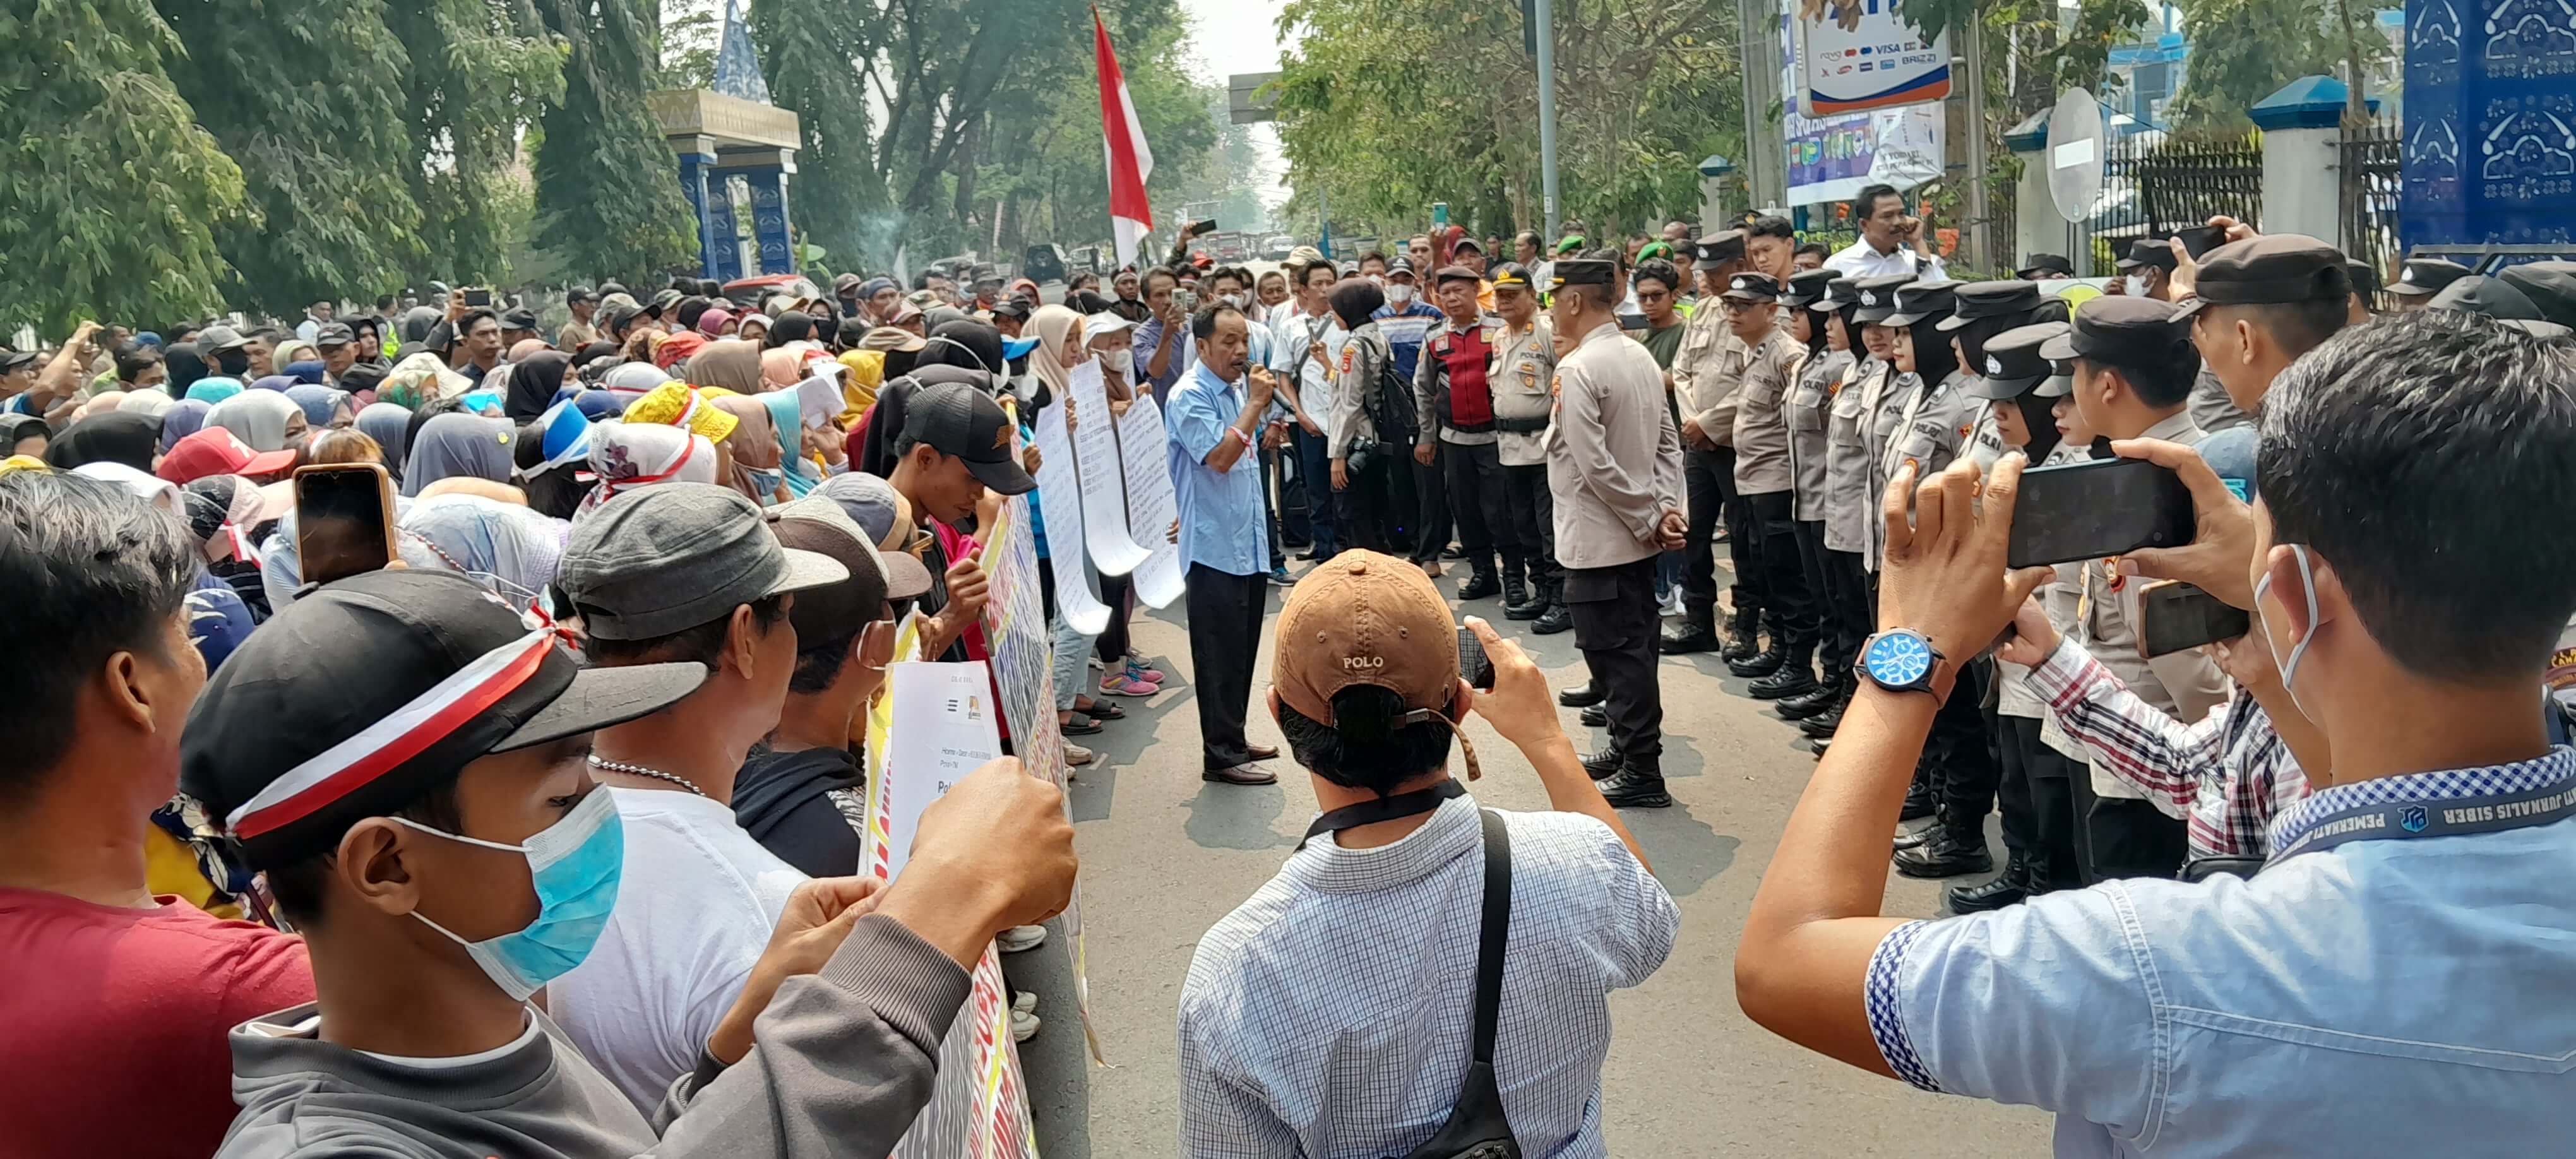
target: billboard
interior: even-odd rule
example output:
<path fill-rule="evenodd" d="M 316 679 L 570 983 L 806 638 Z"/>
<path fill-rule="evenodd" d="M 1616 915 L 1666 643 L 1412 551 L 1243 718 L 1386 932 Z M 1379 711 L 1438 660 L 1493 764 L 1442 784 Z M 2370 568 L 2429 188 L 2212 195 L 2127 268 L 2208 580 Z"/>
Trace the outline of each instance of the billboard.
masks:
<path fill-rule="evenodd" d="M 1820 18 L 1833 22 L 1857 16 L 1866 29 L 1874 19 L 1917 44 L 1920 40 L 1891 15 L 1800 0 L 1805 14 L 1783 5 L 1783 122 L 1787 203 L 1795 206 L 1851 199 L 1864 186 L 1883 182 L 1905 191 L 1941 176 L 1944 162 L 1944 120 L 1938 99 L 1948 91 L 1946 52 L 1939 48 L 1943 62 L 1938 90 L 1909 100 L 1865 107 L 1865 111 L 1834 111 L 1819 106 L 1814 91 L 1800 79 L 1816 70 L 1806 67 L 1810 48 L 1824 41 L 1806 28 Z M 1834 66 L 1851 69 L 1849 76 L 1861 75 L 1857 64 Z"/>
<path fill-rule="evenodd" d="M 1897 16 L 1895 0 L 1801 0 L 1796 26 L 1797 55 L 1802 65 L 1794 87 L 1801 108 L 1813 117 L 1864 112 L 1938 101 L 1950 94 L 1951 81 L 1949 40 L 1946 32 L 1927 43 L 1921 35 Z"/>

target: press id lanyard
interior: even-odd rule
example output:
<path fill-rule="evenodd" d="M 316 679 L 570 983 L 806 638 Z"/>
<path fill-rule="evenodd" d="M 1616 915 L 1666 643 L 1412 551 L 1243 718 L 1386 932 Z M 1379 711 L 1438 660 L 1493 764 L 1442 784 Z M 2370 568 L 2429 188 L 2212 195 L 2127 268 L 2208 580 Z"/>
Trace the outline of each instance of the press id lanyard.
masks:
<path fill-rule="evenodd" d="M 2466 796 L 2415 802 L 2363 805 L 2327 814 L 2298 838 L 2274 852 L 2271 859 L 2276 862 L 2291 855 L 2360 840 L 2446 837 L 2486 833 L 2550 824 L 2576 815 L 2576 780 L 2518 793 Z"/>

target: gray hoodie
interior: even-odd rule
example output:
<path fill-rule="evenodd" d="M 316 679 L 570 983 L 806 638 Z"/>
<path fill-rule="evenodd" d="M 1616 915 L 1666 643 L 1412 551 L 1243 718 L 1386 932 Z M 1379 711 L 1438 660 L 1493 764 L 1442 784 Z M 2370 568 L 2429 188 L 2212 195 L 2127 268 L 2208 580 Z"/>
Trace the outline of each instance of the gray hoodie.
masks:
<path fill-rule="evenodd" d="M 530 1010 L 539 1033 L 463 1066 L 427 1068 L 392 1062 L 322 1041 L 301 1025 L 315 1016 L 310 1004 L 254 1020 L 232 1031 L 235 1099 L 242 1105 L 219 1159 L 280 1159 L 322 1156 L 421 1159 L 622 1159 L 629 1156 L 811 1157 L 887 1154 L 931 1096 L 939 1041 L 969 993 L 969 978 L 956 964 L 890 917 L 862 917 L 819 975 L 785 982 L 755 1025 L 756 1045 L 742 1060 L 716 1074 L 712 1062 L 677 1081 L 651 1125 L 543 1014 Z"/>

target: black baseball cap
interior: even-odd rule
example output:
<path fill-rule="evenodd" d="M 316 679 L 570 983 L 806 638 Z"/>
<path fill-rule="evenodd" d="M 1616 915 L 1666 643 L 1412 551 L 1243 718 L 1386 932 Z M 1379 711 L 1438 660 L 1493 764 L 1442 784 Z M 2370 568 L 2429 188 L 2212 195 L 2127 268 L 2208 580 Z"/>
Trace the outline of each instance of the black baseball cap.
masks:
<path fill-rule="evenodd" d="M 1484 252 L 1481 242 L 1472 237 L 1462 235 L 1459 239 L 1452 243 L 1451 250 L 1452 254 L 1464 250 L 1472 250 L 1481 256 Z"/>
<path fill-rule="evenodd" d="M 1419 276 L 1408 256 L 1396 256 L 1386 260 L 1384 275 L 1390 277 L 1399 272 L 1418 277 Z"/>
<path fill-rule="evenodd" d="M 216 324 L 199 331 L 195 340 L 201 352 L 211 353 L 242 348 L 248 346 L 250 340 L 231 325 Z"/>
<path fill-rule="evenodd" d="M 1495 288 L 1509 287 L 1526 290 L 1533 288 L 1535 277 L 1528 267 L 1518 262 L 1505 261 L 1490 268 L 1487 272 L 1487 279 Z"/>
<path fill-rule="evenodd" d="M 17 351 L 0 347 L 0 373 L 14 371 L 38 361 L 38 354 L 30 351 Z"/>
<path fill-rule="evenodd" d="M 2519 290 L 2540 310 L 2545 320 L 2558 325 L 2576 327 L 2576 262 L 2556 262 L 2552 261 L 2504 267 L 2496 277 Z"/>
<path fill-rule="evenodd" d="M 2069 331 L 2041 346 L 2040 355 L 2052 359 L 2081 358 L 2117 366 L 2147 365 L 2165 361 L 2192 360 L 2188 330 L 2182 323 L 2179 311 L 2170 303 L 2135 296 L 2104 296 L 2088 300 L 2074 312 Z"/>
<path fill-rule="evenodd" d="M 2194 287 L 2197 297 L 2181 307 L 2176 316 L 2186 320 L 2207 306 L 2285 304 L 2310 301 L 2345 301 L 2352 292 L 2344 255 L 2331 245 L 2305 235 L 2277 234 L 2250 238 L 2213 248 L 2200 257 Z"/>
<path fill-rule="evenodd" d="M 1782 292 L 1777 280 L 1764 273 L 1748 272 L 1730 275 L 1728 288 L 1719 296 L 1726 299 L 1751 302 L 1776 302 Z"/>
<path fill-rule="evenodd" d="M 1014 428 L 995 398 L 962 383 L 944 383 L 925 388 L 910 398 L 903 435 L 945 454 L 963 459 L 971 473 L 984 485 L 1004 495 L 1021 495 L 1037 485 L 1023 468 L 1013 444 Z"/>
<path fill-rule="evenodd" d="M 1600 259 L 1560 258 L 1552 263 L 1552 276 L 1548 289 L 1555 290 L 1571 286 L 1612 284 L 1616 277 L 1616 263 Z"/>
<path fill-rule="evenodd" d="M 2042 274 L 2060 274 L 2072 276 L 2074 272 L 2072 264 L 2069 259 L 2061 255 L 2041 253 L 2031 255 L 2027 264 L 2015 271 L 2018 278 L 2037 281 Z"/>
<path fill-rule="evenodd" d="M 1896 311 L 1896 294 L 1898 289 L 1914 283 L 1917 279 L 1911 274 L 1887 274 L 1856 280 L 1854 290 L 1859 307 L 1854 317 L 1856 321 L 1864 323 L 1881 323 Z"/>
<path fill-rule="evenodd" d="M 2167 238 L 2138 238 L 2132 242 L 2128 254 L 2115 263 L 2115 268 L 2125 271 L 2151 266 L 2173 271 L 2178 263 Z"/>
<path fill-rule="evenodd" d="M 517 307 L 504 312 L 499 317 L 499 321 L 504 330 L 536 330 L 539 318 L 533 310 L 523 307 Z"/>
<path fill-rule="evenodd" d="M 2057 373 L 2054 362 L 2041 352 L 2043 346 L 2069 332 L 2068 322 L 2045 322 L 2008 329 L 1984 343 L 1985 364 L 1972 369 L 1981 375 L 1962 388 L 1969 396 L 1998 401 L 2016 398 L 2047 382 Z"/>
<path fill-rule="evenodd" d="M 595 303 L 600 300 L 600 295 L 586 287 L 576 286 L 567 290 L 566 299 L 568 305 L 581 303 L 586 301 Z"/>
<path fill-rule="evenodd" d="M 2425 309 L 2458 311 L 2498 320 L 2547 320 L 2539 305 L 2513 284 L 2500 278 L 2472 274 L 2453 281 L 2429 300 Z"/>
<path fill-rule="evenodd" d="M 2454 281 L 2473 272 L 2471 268 L 2460 263 L 2438 258 L 2414 258 L 2401 261 L 2399 278 L 2387 287 L 2387 293 L 2404 297 L 2427 296 L 2436 293 Z"/>
<path fill-rule="evenodd" d="M 1007 316 L 1024 321 L 1031 317 L 1035 307 L 1024 294 L 1013 294 L 1006 297 L 995 305 L 990 312 L 997 316 Z"/>
<path fill-rule="evenodd" d="M 1955 314 L 1936 323 L 1936 331 L 1954 331 L 1976 321 L 1994 318 L 2025 317 L 2038 309 L 2040 302 L 2039 286 L 2034 282 L 2025 280 L 1998 280 L 1968 283 L 1957 287 L 1954 293 Z"/>
<path fill-rule="evenodd" d="M 320 586 L 283 609 L 244 642 L 211 677 L 182 730 L 180 783 L 241 843 L 253 867 L 274 868 L 331 850 L 352 822 L 401 810 L 484 756 L 573 737 L 644 716 L 686 697 L 701 685 L 706 669 L 695 661 L 586 669 L 561 645 L 552 627 L 459 574 L 423 570 L 380 570 Z"/>
<path fill-rule="evenodd" d="M 781 594 L 824 586 L 847 578 L 846 570 L 829 558 L 783 547 L 765 524 L 758 507 L 735 490 L 710 484 L 673 482 L 642 489 L 592 511 L 574 525 L 560 562 L 555 583 L 582 613 L 584 633 L 600 639 L 655 639 L 722 619 L 740 606 Z"/>
<path fill-rule="evenodd" d="M 1827 296 L 1831 285 L 1841 277 L 1837 272 L 1824 269 L 1798 271 L 1791 278 L 1782 295 L 1782 304 L 1802 308 L 1816 308 Z"/>
<path fill-rule="evenodd" d="M 1742 229 L 1729 229 L 1699 238 L 1696 244 L 1698 261 L 1715 262 L 1744 259 L 1746 255 L 1746 235 Z"/>
<path fill-rule="evenodd" d="M 1895 308 L 1882 320 L 1881 325 L 1893 327 L 1908 326 L 1951 313 L 1955 308 L 1955 294 L 1961 283 L 1944 279 L 1932 281 L 1915 281 L 1899 286 L 1894 292 Z"/>

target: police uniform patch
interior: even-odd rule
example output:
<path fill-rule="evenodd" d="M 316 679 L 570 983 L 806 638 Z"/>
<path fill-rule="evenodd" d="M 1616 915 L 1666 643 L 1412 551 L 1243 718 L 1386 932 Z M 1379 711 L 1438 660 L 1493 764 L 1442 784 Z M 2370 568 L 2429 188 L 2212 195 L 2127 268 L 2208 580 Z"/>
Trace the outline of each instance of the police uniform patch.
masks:
<path fill-rule="evenodd" d="M 1354 352 L 1352 348 L 1346 346 L 1342 352 L 1339 364 L 1339 372 L 1347 374 L 1352 369 Z"/>
<path fill-rule="evenodd" d="M 1972 424 L 1961 424 L 1957 429 L 1960 437 L 1964 439 L 1970 435 L 1972 428 Z"/>
<path fill-rule="evenodd" d="M 1434 350 L 1444 354 L 1450 349 L 1450 336 L 1444 333 L 1436 339 Z"/>

